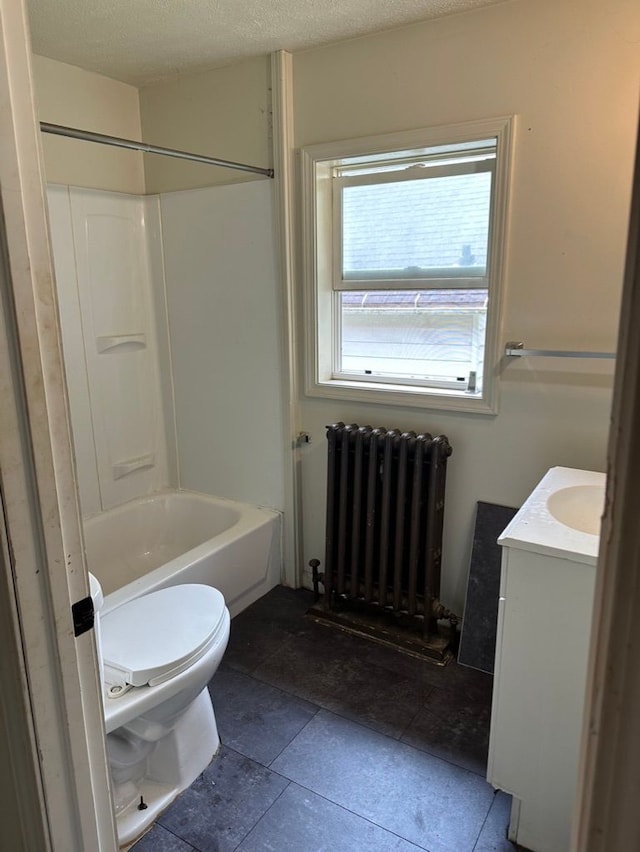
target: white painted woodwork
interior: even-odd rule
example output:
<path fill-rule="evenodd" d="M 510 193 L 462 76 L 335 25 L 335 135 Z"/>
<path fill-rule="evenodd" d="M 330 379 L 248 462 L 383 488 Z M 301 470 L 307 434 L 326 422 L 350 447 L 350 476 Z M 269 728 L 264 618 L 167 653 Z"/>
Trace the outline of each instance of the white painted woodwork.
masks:
<path fill-rule="evenodd" d="M 304 449 L 296 440 L 300 432 L 298 399 L 298 358 L 299 334 L 296 320 L 297 316 L 296 268 L 297 244 L 294 231 L 296 190 L 293 112 L 293 65 L 291 53 L 279 51 L 271 55 L 271 72 L 273 123 L 274 194 L 274 225 L 280 284 L 280 304 L 283 334 L 281 345 L 283 396 L 283 491 L 284 501 L 283 524 L 283 583 L 295 588 L 302 584 L 302 568 L 300 456 Z"/>
<path fill-rule="evenodd" d="M 640 844 L 640 809 L 637 804 L 640 787 L 640 603 L 639 563 L 640 545 L 640 458 L 638 436 L 640 432 L 640 211 L 640 145 L 636 155 L 621 314 L 620 337 L 608 455 L 608 478 L 595 597 L 587 696 L 587 712 L 583 723 L 580 783 L 571 852 L 605 852 L 638 848 Z"/>
<path fill-rule="evenodd" d="M 4 720 L 17 735 L 10 745 L 13 754 L 20 743 L 26 745 L 12 766 L 3 763 L 0 773 L 4 778 L 13 770 L 18 789 L 24 792 L 26 779 L 37 777 L 38 798 L 28 802 L 34 829 L 22 832 L 28 848 L 54 849 L 61 852 L 112 851 L 116 844 L 110 798 L 93 633 L 74 638 L 70 605 L 87 594 L 88 586 L 84 561 L 51 265 L 48 247 L 38 131 L 34 106 L 27 27 L 23 4 L 14 0 L 0 0 L 0 183 L 6 243 L 0 335 L 0 463 L 6 551 L 10 554 L 10 583 L 5 575 L 2 584 L 12 599 L 2 611 L 10 617 L 21 651 L 15 658 L 12 642 L 1 643 L 0 667 L 4 673 L 24 665 L 22 683 L 15 677 L 2 678 Z M 14 716 L 28 703 L 30 716 L 21 727 Z M 5 802 L 3 818 L 14 819 L 9 802 Z M 30 744 L 23 739 L 26 728 L 34 734 Z M 36 841 L 40 828 L 49 836 Z"/>

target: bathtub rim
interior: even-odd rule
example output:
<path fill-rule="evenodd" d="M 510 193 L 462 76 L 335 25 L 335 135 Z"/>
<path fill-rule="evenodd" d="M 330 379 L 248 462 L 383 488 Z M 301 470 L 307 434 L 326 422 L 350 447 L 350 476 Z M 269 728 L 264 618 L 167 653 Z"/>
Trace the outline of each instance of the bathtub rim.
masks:
<path fill-rule="evenodd" d="M 107 515 L 113 517 L 123 513 L 134 504 L 141 504 L 161 498 L 184 495 L 196 497 L 213 504 L 224 504 L 239 509 L 240 517 L 226 529 L 140 576 L 113 590 L 104 593 L 104 602 L 101 613 L 106 614 L 130 600 L 163 587 L 168 579 L 180 569 L 184 571 L 206 558 L 225 548 L 232 542 L 267 525 L 275 525 L 280 555 L 282 548 L 282 512 L 274 509 L 185 489 L 169 489 L 155 491 L 83 519 L 83 535 L 85 523 L 102 518 Z M 87 559 L 87 567 L 96 577 L 103 587 L 108 585 Z M 243 593 L 242 598 L 253 590 L 252 586 Z M 154 581 L 148 582 L 150 575 L 154 575 Z M 85 556 L 87 551 L 85 539 Z M 267 557 L 271 559 L 272 553 Z"/>
<path fill-rule="evenodd" d="M 134 504 L 140 504 L 150 502 L 173 496 L 195 497 L 207 502 L 227 505 L 232 508 L 239 507 L 256 511 L 262 513 L 281 515 L 282 511 L 274 508 L 231 498 L 222 497 L 191 489 L 165 487 L 131 499 L 102 511 L 81 516 L 83 529 L 85 524 L 93 522 L 107 515 L 114 516 L 123 513 Z"/>

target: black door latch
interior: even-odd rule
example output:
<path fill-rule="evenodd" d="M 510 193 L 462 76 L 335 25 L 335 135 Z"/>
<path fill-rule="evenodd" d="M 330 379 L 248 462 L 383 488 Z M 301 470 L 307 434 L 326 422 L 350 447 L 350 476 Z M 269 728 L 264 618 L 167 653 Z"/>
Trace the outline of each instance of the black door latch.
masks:
<path fill-rule="evenodd" d="M 93 602 L 92 598 L 89 596 L 71 605 L 72 611 L 74 630 L 74 636 L 78 636 L 90 630 L 94 627 L 95 616 Z"/>

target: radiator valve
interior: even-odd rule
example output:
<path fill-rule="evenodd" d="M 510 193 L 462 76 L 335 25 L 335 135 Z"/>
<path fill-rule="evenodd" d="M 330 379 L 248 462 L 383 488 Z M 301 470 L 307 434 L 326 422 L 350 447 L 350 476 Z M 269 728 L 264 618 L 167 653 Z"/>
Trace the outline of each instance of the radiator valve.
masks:
<path fill-rule="evenodd" d="M 319 584 L 324 582 L 324 573 L 318 571 L 320 564 L 320 560 L 314 558 L 309 561 L 309 566 L 311 567 L 313 588 L 314 592 L 314 600 L 317 602 L 320 596 L 319 589 Z"/>
<path fill-rule="evenodd" d="M 432 614 L 435 619 L 440 620 L 448 620 L 453 628 L 455 626 L 459 623 L 459 617 L 441 603 L 439 599 L 434 599 L 432 602 Z"/>

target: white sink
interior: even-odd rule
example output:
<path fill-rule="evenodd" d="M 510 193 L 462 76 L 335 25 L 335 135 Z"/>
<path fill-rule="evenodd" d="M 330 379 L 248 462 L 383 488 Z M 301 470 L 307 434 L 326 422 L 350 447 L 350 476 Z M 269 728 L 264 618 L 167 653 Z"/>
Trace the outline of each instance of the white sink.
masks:
<path fill-rule="evenodd" d="M 601 522 L 604 506 L 604 485 L 580 484 L 563 488 L 550 494 L 547 501 L 548 511 L 558 521 L 573 529 L 594 535 L 599 535 Z"/>
<path fill-rule="evenodd" d="M 545 554 L 559 556 L 592 565 L 596 564 L 599 547 L 600 523 L 603 512 L 606 477 L 604 473 L 561 467 L 550 468 L 529 496 L 519 511 L 498 539 L 499 544 Z"/>

